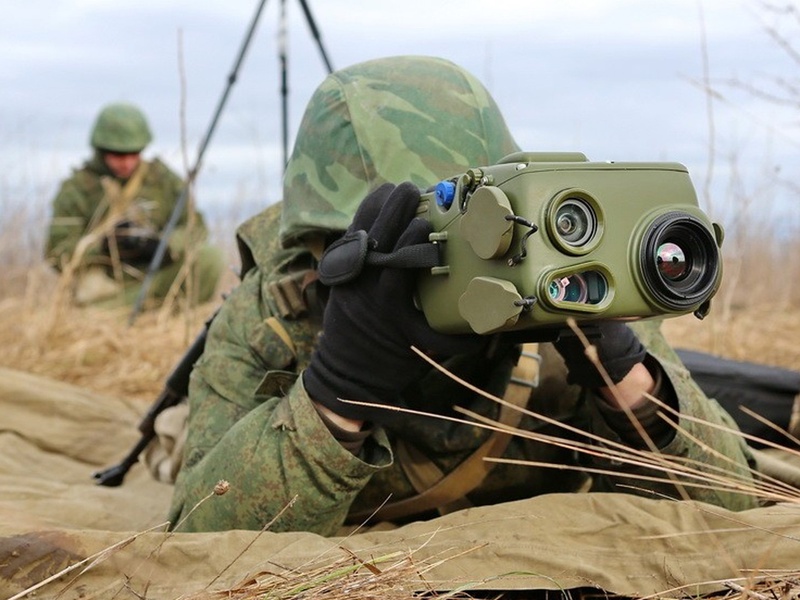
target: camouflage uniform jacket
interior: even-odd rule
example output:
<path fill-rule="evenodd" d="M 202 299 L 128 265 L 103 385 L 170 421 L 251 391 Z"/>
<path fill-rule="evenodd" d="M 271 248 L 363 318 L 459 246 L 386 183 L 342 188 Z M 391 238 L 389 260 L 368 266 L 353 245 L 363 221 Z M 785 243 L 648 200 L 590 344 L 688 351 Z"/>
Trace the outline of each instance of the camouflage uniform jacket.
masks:
<path fill-rule="evenodd" d="M 294 500 L 293 506 L 270 525 L 270 531 L 302 530 L 334 535 L 351 510 L 375 509 L 391 494 L 393 501 L 415 493 L 395 455 L 396 445 L 401 439 L 418 449 L 446 474 L 483 442 L 490 432 L 474 426 L 418 416 L 403 415 L 393 425 L 373 430 L 356 456 L 334 439 L 310 400 L 298 375 L 308 363 L 321 324 L 312 294 L 307 294 L 308 313 L 287 317 L 276 283 L 292 272 L 314 266 L 308 251 L 300 247 L 280 249 L 277 224 L 280 208 L 277 204 L 243 225 L 238 233 L 245 271 L 241 285 L 230 295 L 210 328 L 205 353 L 193 371 L 190 388 L 190 421 L 183 468 L 178 476 L 170 519 L 183 530 L 261 529 Z M 468 497 L 471 504 L 486 504 L 550 492 L 575 491 L 587 482 L 582 467 L 602 470 L 593 476 L 592 490 L 646 489 L 676 497 L 675 486 L 631 477 L 644 469 L 605 459 L 585 457 L 550 443 L 514 436 L 504 453 L 504 457 L 564 466 L 565 470 L 499 463 Z M 710 472 L 721 469 L 748 480 L 748 450 L 739 438 L 685 417 L 736 428 L 727 413 L 703 395 L 660 334 L 656 322 L 633 325 L 666 377 L 663 384 L 677 399 L 682 416 L 677 434 L 660 452 L 692 461 Z M 618 439 L 590 394 L 566 383 L 564 363 L 550 344 L 539 344 L 542 361 L 539 385 L 531 392 L 528 408 L 562 422 L 611 440 Z M 406 392 L 407 406 L 452 416 L 456 404 L 495 419 L 498 405 L 433 371 Z M 493 356 L 460 356 L 446 364 L 447 368 L 501 397 L 517 354 L 513 346 L 498 350 Z M 688 485 L 687 496 L 737 510 L 756 504 L 749 496 Z M 540 434 L 572 439 L 578 435 L 526 415 L 519 427 Z M 232 485 L 227 495 L 212 498 L 189 513 L 223 478 Z"/>
<path fill-rule="evenodd" d="M 71 259 L 78 243 L 91 229 L 99 224 L 109 211 L 109 200 L 103 180 L 123 187 L 127 181 L 120 181 L 109 172 L 98 152 L 62 183 L 52 203 L 52 215 L 45 252 L 46 257 L 53 266 L 60 270 Z M 126 215 L 136 219 L 138 224 L 160 233 L 166 225 L 184 187 L 184 181 L 157 158 L 146 163 L 146 172 Z M 173 259 L 178 260 L 183 254 L 185 248 L 188 217 L 188 208 L 180 217 L 178 223 L 169 240 L 169 250 Z M 108 261 L 99 243 L 88 248 L 81 261 L 82 265 L 98 264 L 107 265 Z M 205 239 L 207 232 L 202 216 L 196 213 L 192 228 L 193 238 L 197 240 Z"/>

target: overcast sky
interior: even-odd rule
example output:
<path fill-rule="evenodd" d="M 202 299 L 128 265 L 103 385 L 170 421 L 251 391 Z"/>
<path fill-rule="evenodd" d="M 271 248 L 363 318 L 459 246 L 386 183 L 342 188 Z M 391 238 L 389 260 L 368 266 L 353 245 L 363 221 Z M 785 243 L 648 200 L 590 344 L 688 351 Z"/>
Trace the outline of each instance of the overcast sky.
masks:
<path fill-rule="evenodd" d="M 798 25 L 792 15 L 777 16 L 755 1 L 719 0 L 451 0 L 307 0 L 334 69 L 381 56 L 404 54 L 438 55 L 454 61 L 480 77 L 495 96 L 522 148 L 540 151 L 584 151 L 592 160 L 677 161 L 687 165 L 701 195 L 712 163 L 715 200 L 725 196 L 732 166 L 748 190 L 768 196 L 765 174 L 777 167 L 788 178 L 797 171 L 800 142 L 797 119 L 792 109 L 765 102 L 724 83 L 732 78 L 764 89 L 773 76 L 795 79 L 798 69 L 766 29 L 772 25 L 789 38 Z M 185 137 L 189 164 L 194 164 L 199 144 L 209 124 L 260 0 L 30 0 L 6 3 L 0 27 L 0 208 L 15 200 L 47 203 L 61 178 L 88 156 L 88 131 L 101 104 L 122 99 L 139 104 L 148 115 L 156 138 L 146 155 L 159 155 L 181 172 L 181 104 L 185 101 Z M 246 201 L 264 205 L 279 199 L 282 164 L 278 37 L 281 1 L 269 0 L 202 166 L 197 191 L 200 208 Z M 298 0 L 286 0 L 288 40 L 289 129 L 292 139 L 308 98 L 327 72 Z M 704 46 L 716 94 L 711 113 L 702 87 Z M 716 159 L 709 160 L 712 138 Z M 181 71 L 185 82 L 185 98 L 181 92 Z"/>

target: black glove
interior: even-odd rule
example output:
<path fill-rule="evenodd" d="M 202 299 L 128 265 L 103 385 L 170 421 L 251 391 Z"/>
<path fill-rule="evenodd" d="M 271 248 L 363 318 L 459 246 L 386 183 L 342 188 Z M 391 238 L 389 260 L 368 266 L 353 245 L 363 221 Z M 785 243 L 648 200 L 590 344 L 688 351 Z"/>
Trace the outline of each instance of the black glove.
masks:
<path fill-rule="evenodd" d="M 130 264 L 145 264 L 150 262 L 158 247 L 160 240 L 156 232 L 151 229 L 138 227 L 130 221 L 122 221 L 116 225 L 112 235 L 118 256 L 122 262 Z M 104 253 L 112 255 L 110 249 L 111 241 L 106 239 L 104 245 Z"/>
<path fill-rule="evenodd" d="M 374 266 L 374 261 L 364 260 L 368 253 L 398 254 L 404 256 L 429 248 L 428 235 L 433 230 L 426 220 L 414 218 L 420 199 L 420 190 L 410 182 L 396 186 L 385 184 L 370 194 L 362 203 L 345 235 L 328 249 L 319 264 L 320 281 L 333 283 L 325 310 L 321 339 L 303 376 L 304 384 L 311 398 L 346 418 L 385 423 L 399 414 L 393 411 L 341 403 L 339 399 L 394 405 L 403 389 L 418 379 L 430 366 L 411 350 L 412 345 L 437 359 L 478 350 L 485 341 L 476 335 L 444 335 L 431 329 L 421 311 L 414 306 L 414 298 L 418 269 Z"/>
<path fill-rule="evenodd" d="M 587 335 L 589 342 L 597 348 L 599 360 L 612 382 L 617 383 L 623 379 L 637 363 L 643 362 L 647 351 L 629 327 L 619 321 L 606 321 L 592 324 Z M 583 343 L 571 330 L 565 330 L 553 344 L 565 360 L 568 370 L 567 382 L 590 388 L 599 388 L 607 385 L 597 369 L 586 355 Z"/>

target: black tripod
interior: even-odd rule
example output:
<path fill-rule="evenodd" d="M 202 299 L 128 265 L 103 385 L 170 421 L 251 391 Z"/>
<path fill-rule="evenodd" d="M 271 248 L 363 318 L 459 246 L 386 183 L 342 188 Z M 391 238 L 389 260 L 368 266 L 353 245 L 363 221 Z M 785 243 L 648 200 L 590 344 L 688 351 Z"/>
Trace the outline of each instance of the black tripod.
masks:
<path fill-rule="evenodd" d="M 185 207 L 189 193 L 200 169 L 202 160 L 232 88 L 235 82 L 264 7 L 267 0 L 260 0 L 256 11 L 250 23 L 233 68 L 227 78 L 227 82 L 209 126 L 199 148 L 195 163 L 188 173 L 187 181 L 164 229 L 158 246 L 150 262 L 127 323 L 132 326 L 141 309 L 155 275 L 163 261 L 168 239 L 176 226 L 177 222 Z M 286 50 L 286 0 L 281 0 L 279 55 L 281 67 L 282 127 L 283 159 L 284 169 L 288 160 L 288 60 Z M 317 44 L 328 72 L 332 72 L 333 68 L 321 40 L 321 37 L 306 0 L 299 0 L 308 25 Z"/>
<path fill-rule="evenodd" d="M 283 161 L 284 169 L 288 161 L 288 61 L 286 49 L 286 0 L 281 0 L 279 40 L 279 56 L 281 67 L 282 125 Z M 322 43 L 320 34 L 306 0 L 299 0 L 300 4 L 313 37 L 316 42 L 328 72 L 332 72 L 333 68 Z"/>
<path fill-rule="evenodd" d="M 141 438 L 120 463 L 93 474 L 97 484 L 107 486 L 119 486 L 132 465 L 136 463 L 141 453 L 155 436 L 155 419 L 164 410 L 179 403 L 188 393 L 189 374 L 204 350 L 207 329 L 213 316 L 207 322 L 204 329 L 171 373 L 162 392 L 143 419 L 139 426 Z M 260 0 L 255 14 L 250 24 L 241 48 L 207 132 L 200 146 L 194 167 L 189 172 L 188 181 L 164 230 L 159 246 L 151 263 L 129 320 L 130 326 L 139 311 L 153 276 L 161 262 L 169 235 L 174 228 L 186 202 L 188 191 L 199 170 L 201 161 L 223 109 L 230 91 L 235 81 L 266 1 Z M 285 44 L 286 0 L 281 0 L 279 49 L 281 68 L 282 123 L 284 152 L 284 168 L 288 159 L 288 63 Z M 299 0 L 306 19 L 329 73 L 333 70 L 306 0 Z"/>

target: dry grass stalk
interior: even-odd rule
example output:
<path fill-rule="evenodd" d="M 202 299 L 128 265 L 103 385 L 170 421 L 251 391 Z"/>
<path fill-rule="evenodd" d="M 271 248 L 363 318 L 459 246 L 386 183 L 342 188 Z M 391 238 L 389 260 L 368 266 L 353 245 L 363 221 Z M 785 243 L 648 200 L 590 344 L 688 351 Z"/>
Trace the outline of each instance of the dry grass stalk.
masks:
<path fill-rule="evenodd" d="M 752 482 L 744 479 L 736 470 L 728 471 L 723 468 L 711 468 L 706 464 L 693 463 L 680 457 L 659 454 L 651 440 L 647 441 L 651 450 L 641 451 L 583 432 L 579 432 L 593 441 L 603 441 L 600 446 L 572 441 L 506 426 L 473 412 L 456 407 L 457 411 L 468 416 L 481 426 L 498 431 L 509 431 L 518 436 L 571 449 L 577 452 L 663 473 L 664 477 L 633 474 L 625 474 L 631 479 L 673 484 L 683 499 L 689 498 L 686 487 L 701 487 L 714 490 L 729 491 L 751 495 L 762 501 L 800 504 L 800 490 L 751 470 Z M 783 573 L 779 576 L 758 571 L 741 581 L 744 585 L 729 580 L 721 583 L 738 594 L 737 600 L 793 600 L 800 597 L 800 571 Z M 696 418 L 678 414 L 676 410 L 651 396 L 650 400 L 658 403 L 663 412 L 659 413 L 682 434 L 697 443 L 702 443 L 676 424 L 679 417 L 701 423 L 706 426 L 737 434 L 771 447 L 781 448 L 800 456 L 798 451 L 788 446 L 783 446 Z M 415 349 L 418 354 L 433 366 L 464 386 L 496 402 L 572 432 L 576 429 L 537 413 L 512 405 L 473 386 L 444 369 L 421 352 Z M 577 469 L 589 473 L 614 475 L 614 471 L 527 461 L 515 461 L 499 458 L 486 458 L 490 461 L 511 463 L 535 467 L 563 469 Z M 733 572 L 740 571 L 707 523 L 705 529 L 718 551 L 717 557 L 728 562 Z M 609 384 L 613 387 L 588 340 L 581 335 L 587 354 Z M 678 588 L 653 596 L 653 598 L 671 598 Z M 773 428 L 784 434 L 788 441 L 797 443 L 797 439 L 773 424 Z M 782 536 L 782 532 L 760 529 L 759 533 Z M 719 453 L 703 444 L 708 451 L 720 457 Z M 580 335 L 574 322 L 570 325 Z M 636 489 L 641 494 L 647 489 Z M 670 413 L 671 420 L 664 413 Z"/>
<path fill-rule="evenodd" d="M 678 490 L 683 486 L 736 492 L 774 501 L 800 503 L 800 491 L 784 486 L 776 486 L 768 480 L 745 481 L 735 470 L 728 471 L 722 468 L 711 468 L 707 465 L 694 463 L 682 457 L 666 455 L 648 450 L 639 450 L 595 435 L 531 410 L 518 407 L 480 389 L 449 372 L 421 352 L 416 352 L 433 366 L 461 385 L 501 405 L 508 406 L 528 416 L 559 428 L 571 434 L 578 434 L 590 441 L 585 442 L 547 435 L 524 429 L 508 427 L 484 416 L 459 407 L 454 409 L 470 419 L 463 419 L 401 408 L 397 410 L 485 428 L 495 431 L 506 431 L 523 438 L 557 446 L 587 455 L 633 466 L 647 468 L 662 475 L 630 475 L 633 478 L 660 483 L 678 483 L 675 477 L 679 477 Z M 611 474 L 601 469 L 588 469 L 584 466 L 556 465 L 549 463 L 537 463 L 529 461 L 511 461 L 499 458 L 485 460 L 559 469 L 575 469 L 603 474 Z M 711 428 L 714 424 L 704 423 Z"/>
<path fill-rule="evenodd" d="M 132 535 L 58 572 L 53 575 L 7 599 L 8 600 L 19 600 L 31 595 L 35 595 L 38 590 L 52 582 L 83 567 L 80 573 L 59 592 L 59 596 L 72 586 L 80 575 L 84 573 L 106 560 L 115 553 L 129 545 L 145 533 L 164 529 L 168 523 L 162 523 L 144 531 Z"/>
<path fill-rule="evenodd" d="M 379 598 L 383 600 L 409 600 L 422 596 L 438 600 L 472 598 L 467 593 L 457 590 L 444 592 L 432 588 L 425 578 L 426 573 L 444 562 L 459 557 L 463 552 L 436 556 L 423 560 L 417 559 L 412 552 L 394 552 L 368 560 L 364 560 L 342 546 L 343 556 L 333 561 L 327 560 L 298 569 L 279 569 L 274 572 L 263 571 L 247 577 L 236 585 L 228 589 L 210 592 L 206 591 L 181 598 L 181 600 L 214 600 L 218 598 L 241 600 L 259 599 L 270 600 L 363 600 Z"/>
<path fill-rule="evenodd" d="M 54 300 L 53 292 L 57 284 L 55 275 L 43 270 L 36 270 L 30 274 L 24 296 L 0 300 L 0 338 L 4 351 L 0 365 L 70 383 L 101 394 L 127 398 L 143 404 L 152 402 L 161 390 L 165 379 L 196 335 L 201 331 L 207 314 L 213 313 L 214 306 L 201 307 L 189 320 L 183 313 L 164 316 L 150 311 L 141 315 L 135 327 L 126 327 L 127 309 L 104 310 L 91 307 L 81 308 L 64 302 L 58 310 L 58 318 L 51 321 L 42 317 L 42 307 L 48 307 Z"/>
<path fill-rule="evenodd" d="M 340 546 L 343 556 L 332 560 L 324 555 L 307 564 L 295 569 L 287 569 L 274 564 L 276 571 L 263 571 L 247 576 L 232 587 L 220 590 L 208 590 L 258 539 L 285 511 L 291 509 L 295 498 L 259 531 L 237 556 L 200 592 L 180 596 L 180 600 L 213 600 L 219 598 L 242 600 L 252 599 L 309 600 L 319 599 L 332 600 L 364 600 L 378 598 L 385 600 L 410 600 L 423 594 L 427 598 L 443 600 L 470 599 L 470 595 L 460 590 L 442 591 L 429 585 L 425 578 L 427 573 L 447 561 L 455 559 L 480 547 L 476 546 L 460 552 L 451 550 L 423 559 L 417 559 L 413 551 L 398 551 L 364 560 L 345 547 Z M 60 597 L 78 582 L 80 576 L 132 543 L 145 533 L 165 529 L 168 524 L 163 523 L 145 531 L 130 536 L 57 573 L 17 594 L 8 600 L 19 600 L 33 595 L 49 584 L 79 569 L 79 573 L 57 592 L 56 597 Z M 146 589 L 138 592 L 129 587 L 129 579 L 151 560 L 155 560 L 167 540 L 174 535 L 174 531 L 166 531 L 162 539 L 136 567 L 129 571 L 119 590 L 125 588 L 138 597 L 147 597 Z M 228 491 L 229 483 L 220 480 L 209 494 L 198 502 L 189 514 L 207 501 Z M 419 548 L 426 546 L 432 537 Z"/>
<path fill-rule="evenodd" d="M 227 566 L 220 571 L 212 581 L 207 584 L 206 589 L 215 583 L 226 571 L 232 567 L 234 563 L 240 559 L 252 546 L 264 532 L 268 531 L 271 527 L 284 513 L 292 508 L 299 497 L 295 496 L 270 520 L 264 526 L 245 548 L 229 562 Z M 226 486 L 228 482 L 224 482 Z M 176 528 L 177 529 L 179 527 L 180 523 Z M 186 515 L 188 517 L 190 513 Z M 225 489 L 227 492 L 227 487 Z"/>
<path fill-rule="evenodd" d="M 713 600 L 797 600 L 800 596 L 800 571 L 778 571 L 764 570 L 749 573 L 744 577 L 737 579 L 732 579 L 704 582 L 729 590 L 729 592 L 716 594 Z M 664 600 L 678 598 L 692 598 L 690 591 L 696 584 L 671 588 L 660 593 L 642 597 L 637 600 Z"/>

